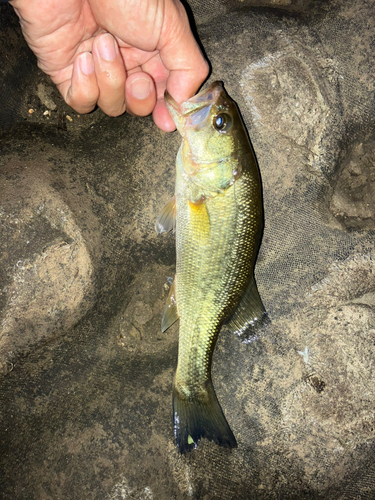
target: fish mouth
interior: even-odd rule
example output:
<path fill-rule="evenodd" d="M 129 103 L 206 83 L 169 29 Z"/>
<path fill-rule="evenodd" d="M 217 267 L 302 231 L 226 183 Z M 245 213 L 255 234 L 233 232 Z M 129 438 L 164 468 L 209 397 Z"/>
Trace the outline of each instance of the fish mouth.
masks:
<path fill-rule="evenodd" d="M 224 91 L 222 82 L 216 80 L 205 89 L 202 90 L 194 96 L 180 104 L 177 103 L 167 90 L 166 90 L 164 95 L 167 106 L 171 116 L 180 132 L 181 132 L 182 128 L 187 126 L 194 127 L 198 127 L 203 124 L 210 113 L 212 105 L 216 103 L 219 97 Z"/>
<path fill-rule="evenodd" d="M 216 81 L 211 84 L 207 88 L 202 90 L 198 93 L 186 101 L 180 104 L 177 103 L 174 98 L 170 95 L 168 91 L 166 90 L 164 95 L 166 104 L 167 104 L 168 108 L 172 108 L 174 112 L 177 112 L 182 115 L 186 116 L 199 110 L 204 107 L 215 103 L 220 93 L 224 91 L 222 82 Z"/>

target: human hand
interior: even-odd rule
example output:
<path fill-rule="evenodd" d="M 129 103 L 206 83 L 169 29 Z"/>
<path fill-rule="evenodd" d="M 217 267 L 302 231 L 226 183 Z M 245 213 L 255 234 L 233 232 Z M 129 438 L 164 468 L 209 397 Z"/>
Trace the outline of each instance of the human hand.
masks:
<path fill-rule="evenodd" d="M 21 27 L 26 41 L 38 59 L 38 66 L 49 75 L 68 104 L 79 113 L 89 113 L 97 104 L 107 115 L 118 116 L 126 110 L 135 116 L 145 116 L 151 113 L 157 126 L 166 131 L 174 130 L 175 126 L 164 103 L 165 88 L 179 103 L 193 96 L 208 75 L 208 66 L 191 32 L 186 12 L 179 0 L 12 0 L 11 3 L 20 19 Z"/>

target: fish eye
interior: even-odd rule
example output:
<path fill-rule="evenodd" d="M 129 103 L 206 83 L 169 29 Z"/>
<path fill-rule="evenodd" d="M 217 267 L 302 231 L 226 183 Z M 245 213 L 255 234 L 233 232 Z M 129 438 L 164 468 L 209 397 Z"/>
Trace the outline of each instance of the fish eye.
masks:
<path fill-rule="evenodd" d="M 213 124 L 215 129 L 220 132 L 225 132 L 231 127 L 232 123 L 231 117 L 228 114 L 224 113 L 220 113 L 214 117 Z"/>

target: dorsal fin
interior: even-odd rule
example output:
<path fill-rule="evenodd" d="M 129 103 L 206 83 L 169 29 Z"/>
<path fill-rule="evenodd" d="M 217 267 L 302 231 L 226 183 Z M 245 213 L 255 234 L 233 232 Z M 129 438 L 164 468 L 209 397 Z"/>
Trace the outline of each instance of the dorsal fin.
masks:
<path fill-rule="evenodd" d="M 157 219 L 155 224 L 155 228 L 158 235 L 164 232 L 168 232 L 171 230 L 175 231 L 176 219 L 176 209 L 175 198 L 174 196 L 165 206 L 162 210 Z"/>
<path fill-rule="evenodd" d="M 266 325 L 269 321 L 268 317 L 258 291 L 254 276 L 252 276 L 250 282 L 237 307 L 230 317 L 225 321 L 225 326 L 239 337 L 245 343 L 251 342 L 257 338 L 257 332 L 258 328 Z"/>
<path fill-rule="evenodd" d="M 161 326 L 161 331 L 164 332 L 179 318 L 177 309 L 177 305 L 175 295 L 175 284 L 176 280 L 175 278 L 170 288 L 166 303 L 163 310 Z"/>

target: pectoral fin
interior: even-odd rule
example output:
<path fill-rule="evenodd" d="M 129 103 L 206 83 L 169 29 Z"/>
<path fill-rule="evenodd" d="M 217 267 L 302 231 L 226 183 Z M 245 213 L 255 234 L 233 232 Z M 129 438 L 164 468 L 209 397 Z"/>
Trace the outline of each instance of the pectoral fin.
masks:
<path fill-rule="evenodd" d="M 160 234 L 164 232 L 168 232 L 171 230 L 175 230 L 176 220 L 176 210 L 175 197 L 173 197 L 165 206 L 162 210 L 157 219 L 155 225 L 156 233 Z"/>
<path fill-rule="evenodd" d="M 206 199 L 203 195 L 198 200 L 194 201 L 189 200 L 189 210 L 191 227 L 192 227 L 196 238 L 198 238 L 203 243 L 209 237 L 210 233 L 210 220 L 209 215 L 207 210 Z"/>
<path fill-rule="evenodd" d="M 163 312 L 162 316 L 161 329 L 162 332 L 166 331 L 174 322 L 178 320 L 179 316 L 178 317 L 177 305 L 175 295 L 175 284 L 176 280 L 175 278 L 171 286 Z"/>
<path fill-rule="evenodd" d="M 263 326 L 269 322 L 268 316 L 260 297 L 254 277 L 252 276 L 251 280 L 242 298 L 234 312 L 225 322 L 225 326 L 238 336 L 245 343 L 251 342 L 257 338 L 258 327 Z"/>

